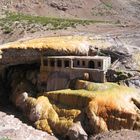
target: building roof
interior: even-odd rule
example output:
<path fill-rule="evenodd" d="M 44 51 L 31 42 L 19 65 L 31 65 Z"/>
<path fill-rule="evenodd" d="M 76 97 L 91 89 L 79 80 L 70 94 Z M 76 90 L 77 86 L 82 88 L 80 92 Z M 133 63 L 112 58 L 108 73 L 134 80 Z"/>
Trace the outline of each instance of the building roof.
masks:
<path fill-rule="evenodd" d="M 93 60 L 97 59 L 98 60 L 108 59 L 111 57 L 105 56 L 49 56 L 45 57 L 44 55 L 44 58 L 49 59 L 95 59 Z"/>

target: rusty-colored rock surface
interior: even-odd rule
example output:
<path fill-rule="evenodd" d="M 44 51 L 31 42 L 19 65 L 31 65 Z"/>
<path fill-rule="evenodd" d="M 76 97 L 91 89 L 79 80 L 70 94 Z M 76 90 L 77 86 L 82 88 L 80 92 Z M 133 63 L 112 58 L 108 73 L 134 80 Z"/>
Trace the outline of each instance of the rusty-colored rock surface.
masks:
<path fill-rule="evenodd" d="M 64 136 L 69 130 L 72 126 L 74 124 L 78 121 L 80 121 L 84 130 L 89 134 L 95 134 L 111 130 L 118 130 L 123 128 L 127 129 L 131 129 L 140 130 L 140 94 L 139 90 L 120 85 L 113 83 L 96 83 L 85 81 L 77 81 L 76 86 L 77 90 L 71 90 L 69 89 L 44 93 L 37 98 L 28 97 L 32 95 L 27 93 L 24 90 L 26 84 L 22 84 L 24 88 L 19 88 L 23 90 L 16 90 L 13 94 L 14 99 L 13 102 L 14 104 L 21 109 L 28 118 L 30 120 L 35 124 L 36 128 L 40 129 L 49 133 L 52 134 L 52 133 Z"/>

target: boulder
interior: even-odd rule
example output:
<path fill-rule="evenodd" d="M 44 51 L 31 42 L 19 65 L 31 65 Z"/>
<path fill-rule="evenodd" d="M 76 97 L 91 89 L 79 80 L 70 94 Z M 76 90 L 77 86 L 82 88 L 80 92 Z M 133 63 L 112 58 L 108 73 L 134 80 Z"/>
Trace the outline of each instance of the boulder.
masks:
<path fill-rule="evenodd" d="M 87 134 L 82 127 L 80 122 L 76 122 L 78 123 L 74 123 L 69 129 L 66 135 L 66 137 L 70 140 L 87 140 L 88 139 L 88 135 Z"/>

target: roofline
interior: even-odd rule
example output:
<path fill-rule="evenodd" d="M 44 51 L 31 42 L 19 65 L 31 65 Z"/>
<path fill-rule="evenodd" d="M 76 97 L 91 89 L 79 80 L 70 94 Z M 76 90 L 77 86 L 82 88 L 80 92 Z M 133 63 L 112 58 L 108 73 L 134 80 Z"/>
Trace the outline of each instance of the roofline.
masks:
<path fill-rule="evenodd" d="M 50 59 L 66 59 L 64 58 L 69 59 L 108 59 L 112 57 L 106 56 L 43 56 L 43 58 Z"/>

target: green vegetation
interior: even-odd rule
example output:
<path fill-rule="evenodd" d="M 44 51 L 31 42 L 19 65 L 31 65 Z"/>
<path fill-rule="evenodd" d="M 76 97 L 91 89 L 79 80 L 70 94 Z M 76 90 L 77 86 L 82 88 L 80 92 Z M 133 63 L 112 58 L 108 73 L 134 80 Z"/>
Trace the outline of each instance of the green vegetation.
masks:
<path fill-rule="evenodd" d="M 89 82 L 89 85 L 85 80 L 85 85 L 87 85 L 86 89 L 82 89 L 82 85 L 79 89 L 80 90 L 75 89 L 77 90 L 66 89 L 64 90 L 52 91 L 42 94 L 43 95 L 47 97 L 53 102 L 60 103 L 58 104 L 64 105 L 68 107 L 81 109 L 82 108 L 88 105 L 89 101 L 94 100 L 96 98 L 104 98 L 104 99 L 109 97 L 110 98 L 119 97 L 127 95 L 131 95 L 132 94 L 136 91 L 137 92 L 135 89 L 127 87 L 128 86 L 123 86 L 113 83 L 98 83 L 100 84 Z M 83 86 L 83 83 L 82 84 Z"/>
<path fill-rule="evenodd" d="M 74 88 L 79 89 L 84 89 L 88 91 L 95 91 L 93 92 L 98 91 L 102 91 L 107 90 L 112 88 L 116 88 L 118 85 L 118 87 L 120 86 L 115 83 L 108 83 L 110 82 L 102 83 L 95 83 L 87 81 L 79 80 L 76 82 L 76 87 Z"/>
<path fill-rule="evenodd" d="M 12 32 L 13 31 L 11 27 L 7 25 L 4 25 L 2 29 L 5 34 L 8 34 Z"/>
<path fill-rule="evenodd" d="M 104 2 L 103 4 L 109 9 L 112 9 L 113 7 L 111 3 Z"/>
<path fill-rule="evenodd" d="M 0 26 L 3 27 L 4 33 L 9 33 L 13 30 L 11 30 L 11 26 L 12 26 L 14 22 L 20 22 L 17 24 L 29 25 L 33 24 L 32 27 L 33 25 L 32 29 L 36 23 L 37 24 L 41 26 L 42 27 L 43 27 L 47 26 L 48 30 L 54 30 L 63 29 L 67 29 L 67 27 L 71 27 L 75 28 L 78 25 L 82 25 L 84 26 L 89 24 L 100 23 L 109 23 L 108 21 L 104 21 L 90 20 L 73 19 L 56 18 L 54 17 L 44 17 L 28 15 L 23 14 L 19 13 L 10 12 L 6 12 L 6 17 L 1 19 L 0 20 Z M 6 28 L 5 26 L 6 23 Z M 28 30 L 30 30 L 29 28 Z M 28 29 L 28 26 L 27 27 Z"/>
<path fill-rule="evenodd" d="M 1 138 L 0 139 L 1 140 L 11 140 L 9 138 L 5 137 Z"/>

